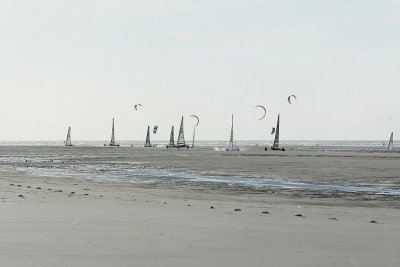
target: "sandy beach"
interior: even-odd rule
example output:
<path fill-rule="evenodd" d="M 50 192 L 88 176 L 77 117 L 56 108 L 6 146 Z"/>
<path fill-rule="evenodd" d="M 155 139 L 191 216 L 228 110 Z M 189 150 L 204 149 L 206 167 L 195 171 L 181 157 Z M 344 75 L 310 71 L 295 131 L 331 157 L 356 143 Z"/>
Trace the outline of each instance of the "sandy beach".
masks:
<path fill-rule="evenodd" d="M 206 182 L 159 181 L 141 182 L 106 179 L 108 172 L 100 177 L 99 173 L 75 172 L 82 162 L 89 162 L 106 169 L 104 162 L 111 164 L 130 163 L 140 166 L 140 172 L 147 169 L 171 172 L 269 178 L 320 184 L 363 184 L 399 187 L 400 154 L 381 153 L 308 151 L 264 152 L 259 148 L 242 152 L 216 152 L 208 149 L 181 150 L 126 148 L 2 147 L 0 170 L 0 221 L 1 225 L 0 266 L 296 266 L 400 266 L 400 196 L 393 195 L 277 188 L 253 188 Z"/>

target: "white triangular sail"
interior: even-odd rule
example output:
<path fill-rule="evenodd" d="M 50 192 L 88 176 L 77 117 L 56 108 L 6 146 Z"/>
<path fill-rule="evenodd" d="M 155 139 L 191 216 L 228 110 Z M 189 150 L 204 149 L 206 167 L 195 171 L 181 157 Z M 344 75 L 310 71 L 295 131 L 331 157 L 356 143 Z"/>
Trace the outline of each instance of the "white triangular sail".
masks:
<path fill-rule="evenodd" d="M 112 146 L 118 146 L 120 145 L 116 143 L 115 140 L 115 136 L 114 123 L 114 119 L 113 117 L 112 125 L 112 129 L 111 140 L 109 145 Z"/>
<path fill-rule="evenodd" d="M 146 138 L 145 147 L 151 147 L 150 138 L 150 126 L 148 126 Z"/>
<path fill-rule="evenodd" d="M 169 146 L 175 146 L 174 139 L 174 126 L 172 126 L 170 136 Z"/>
<path fill-rule="evenodd" d="M 275 131 L 275 136 L 274 143 L 271 149 L 275 150 L 279 150 L 279 130 L 280 118 L 280 114 L 278 114 L 278 116 L 277 125 Z"/>
<path fill-rule="evenodd" d="M 393 137 L 393 133 L 392 131 L 390 138 L 388 146 L 388 150 L 391 151 L 389 150 L 394 150 Z"/>
<path fill-rule="evenodd" d="M 65 144 L 67 146 L 72 146 L 71 137 L 71 127 L 69 127 L 68 130 L 66 139 Z"/>
<path fill-rule="evenodd" d="M 225 150 L 228 151 L 239 151 L 239 148 L 238 147 L 234 147 L 233 140 L 233 113 L 232 115 L 232 122 L 231 127 L 230 140 L 228 146 L 229 147 Z"/>
<path fill-rule="evenodd" d="M 177 146 L 179 147 L 183 147 L 187 146 L 185 144 L 184 134 L 183 121 L 183 115 L 182 117 L 180 127 L 177 143 Z"/>

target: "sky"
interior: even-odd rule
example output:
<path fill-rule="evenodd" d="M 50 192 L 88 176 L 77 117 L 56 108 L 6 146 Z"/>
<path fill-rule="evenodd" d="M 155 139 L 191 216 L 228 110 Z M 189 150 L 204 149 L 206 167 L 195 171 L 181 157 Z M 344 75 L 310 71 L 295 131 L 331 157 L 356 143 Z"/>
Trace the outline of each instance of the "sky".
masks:
<path fill-rule="evenodd" d="M 284 140 L 388 140 L 391 132 L 400 133 L 400 110 L 398 103 L 400 96 L 400 1 L 336 0 L 329 1 L 309 0 L 299 1 L 237 0 L 64 0 L 0 0 L 0 90 L 1 94 L 0 115 L 1 120 L 0 140 L 64 140 L 70 125 L 72 129 L 72 140 L 110 140 L 111 124 L 115 117 L 116 140 L 145 140 L 147 126 L 159 125 L 159 130 L 152 140 L 168 140 L 172 124 L 177 131 L 182 115 L 184 119 L 186 137 L 190 139 L 196 120 L 189 115 L 194 114 L 201 120 L 195 132 L 198 140 L 229 140 L 232 113 L 234 116 L 234 135 L 236 140 L 272 140 L 271 128 L 275 126 L 278 113 L 281 118 L 280 137 Z M 267 111 L 266 118 L 259 120 L 264 112 L 255 105 L 264 105 Z M 289 104 L 286 97 L 294 93 L 298 97 Z M 138 102 L 143 106 L 137 110 L 133 108 Z"/>

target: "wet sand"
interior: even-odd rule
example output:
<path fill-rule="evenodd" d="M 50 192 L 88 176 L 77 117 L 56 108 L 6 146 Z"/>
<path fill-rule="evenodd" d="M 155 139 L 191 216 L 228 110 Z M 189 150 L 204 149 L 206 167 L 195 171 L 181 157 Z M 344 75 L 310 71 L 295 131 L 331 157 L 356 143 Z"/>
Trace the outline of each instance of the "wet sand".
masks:
<path fill-rule="evenodd" d="M 1 225 L 0 266 L 245 266 L 400 266 L 400 201 L 398 197 L 361 194 L 345 194 L 297 190 L 254 190 L 172 184 L 140 184 L 75 178 L 45 177 L 21 171 L 18 166 L 0 166 L 0 221 Z M 1 157 L 16 157 L 31 158 L 34 154 L 44 154 L 55 160 L 73 160 L 110 161 L 128 161 L 137 162 L 145 166 L 190 171 L 205 171 L 213 173 L 276 177 L 295 180 L 399 185 L 399 154 L 379 153 L 305 151 L 265 152 L 255 150 L 235 153 L 214 152 L 207 149 L 178 151 L 154 148 L 146 150 L 137 148 L 13 148 L 0 148 Z"/>

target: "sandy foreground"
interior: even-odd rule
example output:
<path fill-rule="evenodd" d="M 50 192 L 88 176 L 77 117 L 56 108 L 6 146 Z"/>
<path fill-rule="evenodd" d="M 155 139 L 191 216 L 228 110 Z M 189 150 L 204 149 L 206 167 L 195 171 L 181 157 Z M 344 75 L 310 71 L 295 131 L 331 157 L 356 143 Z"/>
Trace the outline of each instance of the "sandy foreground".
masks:
<path fill-rule="evenodd" d="M 395 197 L 378 197 L 367 195 L 336 195 L 302 191 L 280 190 L 256 192 L 182 185 L 143 185 L 72 178 L 42 177 L 11 170 L 0 169 L 0 266 L 400 266 L 400 200 Z M 280 175 L 286 178 L 302 175 L 303 179 L 353 179 L 397 184 L 399 175 L 398 157 L 381 154 L 296 152 L 277 155 L 273 154 L 246 153 L 228 154 L 205 152 L 158 152 L 134 153 L 127 149 L 112 150 L 99 149 L 85 154 L 92 153 L 102 160 L 106 157 L 139 161 L 177 168 L 205 169 L 215 171 L 223 169 L 224 173 L 235 172 L 256 174 Z M 49 150 L 49 154 L 59 155 L 64 152 Z M 173 156 L 185 160 L 174 161 Z M 280 164 L 286 168 L 274 168 Z M 73 153 L 83 153 L 76 149 Z"/>

